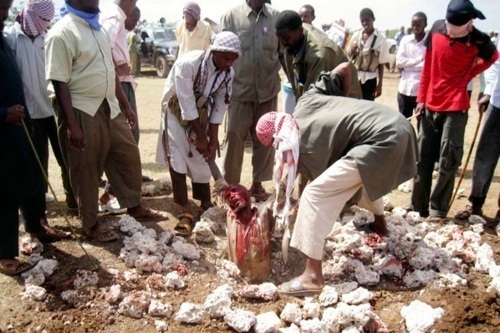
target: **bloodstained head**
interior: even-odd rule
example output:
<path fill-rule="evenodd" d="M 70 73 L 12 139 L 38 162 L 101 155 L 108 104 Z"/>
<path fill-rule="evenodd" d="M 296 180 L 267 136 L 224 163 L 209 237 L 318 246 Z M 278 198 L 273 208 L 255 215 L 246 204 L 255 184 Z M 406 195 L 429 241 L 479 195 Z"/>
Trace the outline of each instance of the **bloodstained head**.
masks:
<path fill-rule="evenodd" d="M 230 184 L 226 189 L 224 195 L 224 199 L 228 204 L 230 208 L 234 213 L 238 213 L 246 209 L 251 207 L 251 193 L 244 186 L 237 184 Z"/>

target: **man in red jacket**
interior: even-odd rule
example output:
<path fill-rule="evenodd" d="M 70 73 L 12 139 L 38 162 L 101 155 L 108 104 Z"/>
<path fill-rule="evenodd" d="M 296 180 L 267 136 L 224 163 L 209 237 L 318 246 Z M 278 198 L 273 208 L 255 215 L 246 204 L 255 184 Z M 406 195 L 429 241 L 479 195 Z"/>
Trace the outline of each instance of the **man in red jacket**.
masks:
<path fill-rule="evenodd" d="M 467 111 L 471 107 L 467 91 L 467 83 L 494 63 L 498 57 L 498 52 L 488 36 L 473 26 L 473 18 L 485 19 L 484 15 L 468 0 L 452 0 L 447 7 L 446 20 L 436 20 L 427 37 L 425 60 L 417 100 L 417 111 L 421 118 L 419 145 L 419 159 L 412 197 L 412 207 L 424 217 L 445 218 L 449 209 L 449 204 L 453 190 L 456 172 L 461 163 L 463 152 L 464 134 L 468 116 Z M 439 162 L 439 173 L 431 193 L 433 167 L 435 162 Z"/>

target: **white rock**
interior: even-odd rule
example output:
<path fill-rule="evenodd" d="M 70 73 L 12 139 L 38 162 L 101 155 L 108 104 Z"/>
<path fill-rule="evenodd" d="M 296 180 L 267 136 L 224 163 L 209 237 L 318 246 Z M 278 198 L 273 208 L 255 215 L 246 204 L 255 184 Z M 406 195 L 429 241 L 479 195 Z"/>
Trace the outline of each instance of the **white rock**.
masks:
<path fill-rule="evenodd" d="M 364 266 L 359 266 L 361 267 L 356 268 L 355 273 L 356 278 L 359 284 L 364 285 L 375 285 L 379 283 L 380 279 L 380 278 L 379 274 Z"/>
<path fill-rule="evenodd" d="M 471 215 L 468 220 L 470 224 L 480 224 L 485 225 L 487 224 L 486 220 L 482 217 L 478 215 Z"/>
<path fill-rule="evenodd" d="M 73 285 L 75 289 L 79 289 L 86 286 L 93 285 L 97 285 L 98 281 L 98 274 L 95 272 L 93 272 L 85 270 L 77 270 L 75 280 L 74 278 Z"/>
<path fill-rule="evenodd" d="M 470 228 L 474 233 L 483 234 L 484 232 L 484 225 L 482 224 L 473 224 L 475 225 L 471 225 Z"/>
<path fill-rule="evenodd" d="M 142 232 L 137 232 L 130 237 L 126 237 L 123 242 L 124 246 L 127 250 L 137 250 L 141 253 L 146 254 L 152 254 L 158 252 L 159 245 L 156 239 L 156 234 L 152 235 L 145 230 Z M 151 229 L 150 230 L 155 231 Z"/>
<path fill-rule="evenodd" d="M 224 317 L 227 312 L 231 309 L 232 302 L 231 298 L 234 293 L 233 288 L 226 284 L 227 285 L 220 286 L 209 295 L 208 295 L 204 305 L 205 310 L 211 318 L 217 318 Z"/>
<path fill-rule="evenodd" d="M 302 311 L 302 315 L 304 319 L 313 319 L 319 317 L 320 313 L 320 304 L 316 302 L 314 298 L 310 297 L 306 297 L 304 300 Z"/>
<path fill-rule="evenodd" d="M 284 308 L 280 315 L 280 318 L 285 321 L 285 322 L 294 324 L 299 325 L 301 320 L 302 320 L 302 312 L 299 305 L 295 303 L 287 303 Z"/>
<path fill-rule="evenodd" d="M 401 278 L 403 273 L 403 268 L 401 262 L 391 254 L 388 254 L 384 259 L 380 266 L 381 266 L 381 270 L 383 274 L 394 277 Z"/>
<path fill-rule="evenodd" d="M 216 266 L 218 269 L 217 273 L 220 278 L 225 279 L 232 278 L 236 278 L 240 277 L 241 272 L 236 264 L 228 260 L 224 259 L 217 261 Z"/>
<path fill-rule="evenodd" d="M 329 333 L 329 331 L 327 323 L 319 320 L 318 318 L 314 318 L 310 320 L 303 320 L 300 322 L 301 332 L 304 333 Z"/>
<path fill-rule="evenodd" d="M 410 212 L 407 212 L 406 216 L 405 218 L 408 223 L 412 225 L 415 225 L 421 222 L 421 217 L 419 213 L 414 211 Z"/>
<path fill-rule="evenodd" d="M 489 285 L 487 289 L 487 292 L 491 292 L 493 290 L 495 291 L 497 295 L 500 295 L 500 277 L 496 277 L 494 278 L 493 278 Z"/>
<path fill-rule="evenodd" d="M 323 288 L 322 292 L 319 297 L 319 302 L 323 307 L 327 307 L 331 305 L 333 305 L 337 303 L 339 298 L 339 295 L 335 287 L 332 287 L 327 285 Z"/>
<path fill-rule="evenodd" d="M 121 231 L 131 236 L 136 233 L 141 231 L 145 229 L 145 228 L 141 223 L 137 222 L 134 218 L 129 215 L 124 215 L 118 222 Z"/>
<path fill-rule="evenodd" d="M 344 326 L 353 323 L 358 327 L 360 326 L 362 327 L 366 325 L 373 316 L 373 314 L 370 309 L 371 308 L 370 304 L 365 303 L 357 306 L 355 305 L 348 305 L 342 302 L 340 302 L 334 310 L 336 310 L 325 319 L 331 328 L 332 323 L 328 321 L 333 319 L 336 320 L 338 324 Z"/>
<path fill-rule="evenodd" d="M 192 260 L 199 260 L 200 258 L 200 250 L 195 246 L 191 244 L 179 241 L 175 241 L 172 245 L 173 250 L 178 254 L 187 259 Z"/>
<path fill-rule="evenodd" d="M 225 230 L 226 220 L 226 210 L 221 208 L 217 206 L 213 206 L 207 210 L 202 214 L 200 218 L 200 222 L 204 222 L 209 225 L 213 233 L 217 233 L 221 231 L 221 230 Z"/>
<path fill-rule="evenodd" d="M 273 333 L 278 332 L 281 326 L 281 319 L 277 316 L 275 312 L 271 311 L 260 314 L 256 317 L 256 322 L 254 328 L 255 333 Z"/>
<path fill-rule="evenodd" d="M 155 320 L 155 328 L 157 332 L 167 332 L 168 330 L 168 324 L 164 321 L 159 320 Z"/>
<path fill-rule="evenodd" d="M 403 281 L 404 285 L 408 288 L 413 288 L 428 284 L 429 283 L 435 278 L 436 274 L 436 272 L 432 270 L 416 270 L 412 271 L 408 271 L 404 277 L 403 276 Z"/>
<path fill-rule="evenodd" d="M 61 298 L 67 303 L 73 306 L 73 307 L 77 307 L 79 304 L 81 299 L 77 291 L 75 290 L 67 290 L 61 293 Z"/>
<path fill-rule="evenodd" d="M 495 278 L 500 277 L 500 265 L 491 265 L 489 269 L 489 273 L 490 277 Z"/>
<path fill-rule="evenodd" d="M 175 320 L 182 323 L 193 324 L 197 324 L 202 323 L 206 315 L 203 306 L 191 303 L 185 302 L 181 304 L 179 311 L 175 314 Z"/>
<path fill-rule="evenodd" d="M 121 290 L 121 286 L 118 284 L 116 284 L 111 286 L 108 292 L 106 292 L 105 296 L 105 300 L 110 304 L 114 304 L 118 302 L 123 296 L 123 294 Z"/>
<path fill-rule="evenodd" d="M 28 259 L 28 263 L 32 264 L 30 265 L 35 265 L 40 261 L 44 259 L 44 258 L 41 254 L 37 253 L 35 253 L 31 255 L 30 256 Z"/>
<path fill-rule="evenodd" d="M 349 282 L 345 282 L 333 285 L 332 287 L 337 291 L 339 295 L 340 295 L 351 292 L 352 291 L 358 288 L 358 283 L 355 281 L 351 281 Z"/>
<path fill-rule="evenodd" d="M 155 230 L 151 228 L 146 228 L 146 229 L 142 231 L 142 233 L 144 236 L 145 237 L 155 240 L 157 239 L 157 234 L 156 230 Z"/>
<path fill-rule="evenodd" d="M 410 193 L 412 191 L 413 185 L 413 180 L 409 180 L 403 183 L 398 186 L 398 190 L 403 192 L 406 193 Z"/>
<path fill-rule="evenodd" d="M 119 312 L 123 315 L 138 319 L 143 317 L 143 314 L 147 312 L 149 305 L 151 301 L 151 296 L 149 293 L 141 291 L 133 291 L 124 298 L 119 307 Z"/>
<path fill-rule="evenodd" d="M 274 284 L 270 283 L 264 283 L 259 285 L 246 285 L 241 288 L 238 293 L 242 297 L 247 298 L 251 298 L 262 299 L 268 301 L 272 301 L 277 299 L 279 295 L 278 288 Z"/>
<path fill-rule="evenodd" d="M 480 271 L 485 272 L 489 272 L 490 267 L 496 265 L 495 263 L 493 250 L 489 244 L 483 243 L 485 244 L 481 245 L 477 253 L 475 261 L 475 268 Z"/>
<path fill-rule="evenodd" d="M 348 326 L 342 330 L 342 333 L 361 333 L 361 332 L 357 327 L 353 325 L 350 325 Z"/>
<path fill-rule="evenodd" d="M 154 196 L 156 193 L 156 186 L 153 184 L 149 184 L 145 185 L 142 185 L 141 191 L 143 195 Z"/>
<path fill-rule="evenodd" d="M 346 303 L 347 304 L 356 305 L 364 303 L 368 303 L 372 298 L 373 300 L 373 294 L 369 291 L 366 289 L 362 287 L 361 287 L 349 293 L 347 293 L 342 295 L 342 302 Z"/>
<path fill-rule="evenodd" d="M 149 315 L 159 317 L 165 317 L 170 318 L 172 314 L 173 310 L 172 306 L 170 303 L 166 303 L 162 302 L 159 300 L 151 300 L 151 303 L 149 304 L 148 313 Z"/>
<path fill-rule="evenodd" d="M 225 314 L 224 319 L 225 323 L 234 330 L 238 332 L 247 332 L 251 330 L 252 326 L 254 326 L 256 322 L 256 317 L 253 312 L 242 309 L 236 309 L 234 310 L 230 310 Z"/>
<path fill-rule="evenodd" d="M 340 331 L 341 327 L 338 321 L 338 314 L 339 314 L 336 308 L 330 307 L 325 309 L 322 316 L 322 320 L 326 323 L 330 333 L 339 333 Z"/>
<path fill-rule="evenodd" d="M 26 237 L 21 237 L 19 241 L 19 248 L 25 249 L 26 250 L 33 254 L 38 254 L 42 253 L 44 248 L 43 245 L 37 238 L 33 238 L 29 236 L 24 236 Z"/>
<path fill-rule="evenodd" d="M 144 272 L 155 272 L 159 273 L 163 270 L 163 266 L 160 262 L 160 258 L 156 256 L 144 254 L 141 254 L 135 262 L 135 266 L 137 270 L 138 273 L 141 274 Z"/>
<path fill-rule="evenodd" d="M 286 328 L 280 328 L 279 331 L 281 333 L 301 333 L 299 327 L 294 324 L 291 324 L 291 326 Z"/>
<path fill-rule="evenodd" d="M 401 315 L 405 320 L 407 329 L 409 333 L 423 333 L 427 332 L 431 329 L 434 324 L 435 320 L 440 319 L 444 312 L 442 308 L 433 308 L 427 304 L 417 300 L 413 300 L 409 306 L 403 306 L 401 310 Z"/>
<path fill-rule="evenodd" d="M 160 274 L 152 273 L 146 280 L 146 288 L 149 292 L 156 291 L 162 291 L 166 289 L 167 288 L 166 283 L 166 277 Z"/>
<path fill-rule="evenodd" d="M 162 232 L 158 235 L 158 242 L 161 244 L 167 245 L 171 244 L 172 241 L 175 235 L 173 231 L 169 229 Z"/>
<path fill-rule="evenodd" d="M 185 284 L 183 280 L 180 277 L 177 271 L 172 271 L 166 275 L 165 282 L 165 286 L 169 288 L 177 288 L 179 289 L 184 288 Z"/>
<path fill-rule="evenodd" d="M 46 299 L 47 295 L 46 289 L 42 287 L 34 285 L 26 285 L 24 291 L 20 294 L 22 300 L 26 300 L 43 301 Z"/>
<path fill-rule="evenodd" d="M 58 264 L 57 260 L 51 259 L 40 259 L 34 268 L 26 272 L 21 275 L 24 279 L 26 284 L 41 285 L 45 282 L 45 278 L 52 275 L 56 268 L 57 268 Z"/>
<path fill-rule="evenodd" d="M 434 262 L 437 255 L 435 249 L 428 247 L 423 246 L 419 246 L 410 254 L 409 261 L 410 265 L 417 269 L 421 269 L 420 270 L 433 267 Z"/>
<path fill-rule="evenodd" d="M 391 211 L 394 207 L 394 206 L 390 200 L 387 196 L 384 196 L 383 198 L 384 210 L 387 211 Z"/>
<path fill-rule="evenodd" d="M 211 243 L 215 241 L 215 236 L 211 228 L 211 226 L 208 222 L 200 221 L 196 223 L 196 225 L 193 230 L 193 233 L 197 242 L 204 243 Z"/>
<path fill-rule="evenodd" d="M 446 287 L 451 288 L 456 288 L 460 286 L 466 286 L 467 284 L 467 280 L 463 278 L 456 274 L 450 272 L 447 272 L 443 273 L 439 273 L 438 276 L 437 281 L 436 279 L 435 284 L 438 288 L 442 288 Z"/>
<path fill-rule="evenodd" d="M 393 214 L 398 216 L 405 217 L 406 217 L 407 213 L 407 210 L 401 207 L 395 207 L 392 211 Z"/>
<path fill-rule="evenodd" d="M 173 253 L 165 253 L 162 264 L 165 270 L 170 270 L 172 266 L 177 265 L 175 264 L 180 264 L 184 263 L 183 257 L 180 255 Z"/>

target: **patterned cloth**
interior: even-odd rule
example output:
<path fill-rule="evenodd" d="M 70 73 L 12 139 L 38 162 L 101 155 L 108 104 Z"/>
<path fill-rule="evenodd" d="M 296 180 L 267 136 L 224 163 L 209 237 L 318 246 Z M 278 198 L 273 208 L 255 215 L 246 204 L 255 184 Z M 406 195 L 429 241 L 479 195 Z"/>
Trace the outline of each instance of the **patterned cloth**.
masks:
<path fill-rule="evenodd" d="M 285 195 L 286 195 L 285 205 L 281 213 L 283 217 L 282 222 L 283 225 L 288 225 L 288 214 L 290 210 L 290 199 L 293 192 L 297 169 L 299 153 L 300 133 L 297 125 L 294 119 L 291 115 L 281 112 L 269 112 L 260 118 L 256 126 L 256 134 L 263 145 L 267 147 L 273 144 L 275 149 L 275 168 L 273 180 L 275 184 L 276 194 L 276 199 L 273 206 L 274 216 L 278 214 L 277 208 L 278 202 L 278 196 L 285 163 L 288 171 L 286 189 Z"/>
<path fill-rule="evenodd" d="M 201 10 L 198 4 L 194 2 L 188 2 L 184 5 L 183 10 L 183 14 L 192 16 L 196 21 L 200 20 Z"/>
<path fill-rule="evenodd" d="M 207 52 L 204 53 L 203 59 L 201 64 L 201 68 L 194 82 L 194 89 L 195 93 L 202 93 L 205 89 L 208 77 L 208 62 L 213 51 L 224 52 L 231 52 L 237 54 L 239 58 L 241 55 L 240 39 L 232 32 L 225 31 L 215 35 L 211 44 Z M 227 69 L 223 74 L 220 70 L 215 81 L 211 88 L 209 96 L 214 94 L 225 81 L 227 91 L 227 83 L 231 78 L 231 69 Z M 226 104 L 229 104 L 229 96 L 226 96 Z"/>
<path fill-rule="evenodd" d="M 51 20 L 53 19 L 55 11 L 54 3 L 50 0 L 29 0 L 23 10 L 18 16 L 17 20 L 21 25 L 23 30 L 27 36 L 31 37 L 35 37 L 39 35 L 43 32 L 47 30 Z"/>

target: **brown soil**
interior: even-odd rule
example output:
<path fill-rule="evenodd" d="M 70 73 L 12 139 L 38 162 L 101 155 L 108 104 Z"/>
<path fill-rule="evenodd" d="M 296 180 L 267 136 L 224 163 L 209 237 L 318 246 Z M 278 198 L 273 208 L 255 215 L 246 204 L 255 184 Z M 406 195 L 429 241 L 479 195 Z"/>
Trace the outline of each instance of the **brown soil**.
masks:
<path fill-rule="evenodd" d="M 109 306 L 99 288 L 107 288 L 114 283 L 114 277 L 105 270 L 112 267 L 124 272 L 127 268 L 118 257 L 124 235 L 121 240 L 103 245 L 82 237 L 85 248 L 99 263 L 99 282 L 97 287 L 85 287 L 83 293 L 87 300 L 77 308 L 72 308 L 61 300 L 60 293 L 69 289 L 77 269 L 92 269 L 92 265 L 75 240 L 69 240 L 47 245 L 42 255 L 46 258 L 56 258 L 59 263 L 57 270 L 43 285 L 49 295 L 46 302 L 21 301 L 20 293 L 24 287 L 23 279 L 0 275 L 0 332 L 154 332 L 154 318 L 146 315 L 141 319 L 134 319 L 117 314 L 117 306 Z M 444 317 L 434 325 L 435 332 L 500 332 L 500 299 L 493 294 L 485 292 L 491 277 L 471 270 L 468 275 L 469 286 L 453 289 L 434 289 L 425 287 L 415 290 L 400 290 L 390 282 L 382 284 L 373 291 L 376 296 L 372 303 L 374 312 L 378 314 L 391 332 L 405 332 L 404 323 L 399 310 L 416 298 L 434 307 L 439 306 L 444 309 Z M 167 178 L 166 168 L 155 164 L 154 157 L 159 117 L 159 102 L 164 81 L 150 76 L 139 78 L 138 102 L 141 122 L 141 140 L 140 147 L 143 165 L 143 173 L 156 179 L 155 184 L 160 187 L 158 180 Z M 214 268 L 205 258 L 226 256 L 224 249 L 218 249 L 216 245 L 202 246 L 204 253 L 199 265 L 186 264 L 189 272 L 185 279 L 187 286 L 184 290 L 170 291 L 164 300 L 172 303 L 175 312 L 183 301 L 203 303 L 207 295 L 224 282 L 214 274 Z M 174 203 L 171 190 L 166 190 L 153 197 L 144 198 L 145 205 L 168 213 L 169 220 L 158 223 L 143 223 L 147 227 L 163 230 L 173 228 L 181 211 Z M 281 265 L 274 266 L 270 281 L 278 285 L 300 274 L 303 268 L 304 259 L 301 254 L 291 249 L 291 264 L 288 268 Z M 171 318 L 168 322 L 170 332 L 233 332 L 220 320 L 207 320 L 198 326 L 180 325 Z M 270 311 L 280 312 L 287 301 L 299 301 L 294 298 L 281 297 L 277 302 L 262 302 L 237 299 L 235 305 L 259 313 Z M 387 74 L 383 95 L 379 102 L 395 107 L 397 80 L 396 74 Z M 485 214 L 491 218 L 497 211 L 496 200 L 499 188 L 497 171 L 485 209 Z M 482 238 L 494 249 L 496 262 L 500 264 L 500 242 L 491 223 Z M 48 205 L 49 224 L 69 230 L 54 203 Z M 62 197 L 62 189 L 55 161 L 52 157 L 50 175 L 57 195 Z M 388 196 L 397 207 L 408 204 L 408 194 L 395 191 Z M 128 282 L 123 285 L 122 291 L 145 290 L 145 275 L 136 282 Z M 474 107 L 471 113 L 466 144 L 469 145 L 477 117 Z M 470 189 L 470 163 L 462 187 L 467 195 Z M 467 203 L 466 198 L 459 198 L 453 207 L 450 216 Z M 251 173 L 250 167 L 245 167 L 242 182 L 249 186 Z M 81 235 L 79 220 L 73 217 L 69 220 Z M 105 215 L 100 217 L 110 222 L 118 220 L 119 216 Z M 281 251 L 281 243 L 273 243 L 273 251 Z M 251 154 L 251 148 L 247 148 L 246 162 Z M 271 189 L 272 185 L 268 183 L 265 188 Z M 225 236 L 218 235 L 223 241 Z M 149 74 L 146 67 L 144 73 Z"/>

